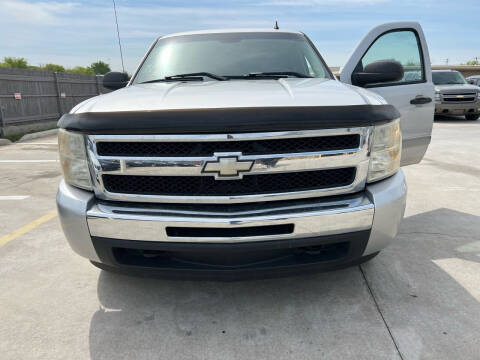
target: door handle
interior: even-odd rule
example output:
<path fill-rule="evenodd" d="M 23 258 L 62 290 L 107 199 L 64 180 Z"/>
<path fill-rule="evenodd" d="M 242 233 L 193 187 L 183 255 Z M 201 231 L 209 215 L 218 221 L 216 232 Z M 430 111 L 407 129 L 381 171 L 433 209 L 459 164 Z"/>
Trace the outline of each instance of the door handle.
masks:
<path fill-rule="evenodd" d="M 426 104 L 432 102 L 432 99 L 430 97 L 418 96 L 416 97 L 410 101 L 410 103 L 415 105 Z"/>

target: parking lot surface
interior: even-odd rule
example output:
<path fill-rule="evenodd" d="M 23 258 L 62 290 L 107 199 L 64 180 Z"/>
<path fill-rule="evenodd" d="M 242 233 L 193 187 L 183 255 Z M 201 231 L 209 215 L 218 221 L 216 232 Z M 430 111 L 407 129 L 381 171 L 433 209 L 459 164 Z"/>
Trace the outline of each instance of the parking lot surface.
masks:
<path fill-rule="evenodd" d="M 480 359 L 480 153 L 480 121 L 474 122 L 443 118 L 435 123 L 431 146 L 421 164 L 404 168 L 409 188 L 406 213 L 399 235 L 393 244 L 368 263 L 339 271 L 280 279 L 236 282 L 192 282 L 136 278 L 103 272 L 73 253 L 65 240 L 55 213 L 55 191 L 61 178 L 55 136 L 0 147 L 0 359 L 9 359 L 336 359 Z"/>

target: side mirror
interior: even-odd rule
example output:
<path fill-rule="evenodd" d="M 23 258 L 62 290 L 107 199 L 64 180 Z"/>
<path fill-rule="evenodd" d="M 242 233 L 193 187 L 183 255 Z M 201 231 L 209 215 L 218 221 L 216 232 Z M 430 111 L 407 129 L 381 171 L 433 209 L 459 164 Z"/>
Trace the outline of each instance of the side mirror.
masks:
<path fill-rule="evenodd" d="M 398 61 L 390 60 L 381 60 L 370 63 L 364 67 L 363 71 L 355 72 L 352 75 L 352 84 L 359 86 L 364 86 L 368 84 L 378 83 L 391 82 L 397 81 L 402 79 L 404 75 L 404 70 L 402 65 Z"/>
<path fill-rule="evenodd" d="M 129 80 L 129 78 L 128 74 L 120 72 L 109 72 L 103 76 L 103 85 L 104 87 L 112 90 L 116 90 L 122 88 L 126 86 Z"/>
<path fill-rule="evenodd" d="M 472 79 L 467 79 L 467 82 L 470 84 L 475 85 L 475 81 Z"/>

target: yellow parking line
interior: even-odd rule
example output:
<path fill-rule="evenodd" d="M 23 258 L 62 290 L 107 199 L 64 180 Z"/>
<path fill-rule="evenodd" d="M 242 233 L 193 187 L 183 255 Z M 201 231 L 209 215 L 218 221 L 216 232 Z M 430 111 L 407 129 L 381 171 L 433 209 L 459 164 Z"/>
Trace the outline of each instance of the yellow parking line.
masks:
<path fill-rule="evenodd" d="M 0 247 L 22 235 L 34 229 L 44 223 L 57 216 L 57 212 L 58 211 L 54 210 L 27 224 L 8 234 L 0 237 Z"/>

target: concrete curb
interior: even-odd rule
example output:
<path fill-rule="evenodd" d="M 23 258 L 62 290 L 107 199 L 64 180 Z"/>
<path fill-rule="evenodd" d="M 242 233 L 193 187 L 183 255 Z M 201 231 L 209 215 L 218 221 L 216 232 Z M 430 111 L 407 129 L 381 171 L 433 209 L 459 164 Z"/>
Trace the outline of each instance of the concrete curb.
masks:
<path fill-rule="evenodd" d="M 9 139 L 6 139 L 0 138 L 0 146 L 9 145 L 12 143 Z"/>
<path fill-rule="evenodd" d="M 58 133 L 58 129 L 52 129 L 50 130 L 42 131 L 24 135 L 18 141 L 18 142 L 22 142 L 26 141 L 40 138 L 49 136 L 54 135 Z"/>

